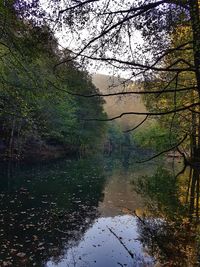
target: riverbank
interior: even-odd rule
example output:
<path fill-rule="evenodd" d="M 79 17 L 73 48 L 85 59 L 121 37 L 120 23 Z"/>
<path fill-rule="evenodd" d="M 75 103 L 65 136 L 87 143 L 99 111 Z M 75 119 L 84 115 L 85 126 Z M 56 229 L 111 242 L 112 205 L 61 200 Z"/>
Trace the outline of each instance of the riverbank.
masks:
<path fill-rule="evenodd" d="M 32 163 L 39 161 L 48 161 L 66 157 L 73 157 L 77 155 L 78 155 L 79 149 L 77 146 L 57 144 L 52 145 L 45 142 L 33 142 L 24 146 L 23 150 L 19 152 L 17 149 L 14 149 L 10 155 L 6 149 L 0 151 L 0 161 L 3 162 L 9 161 L 18 162 L 34 162 Z"/>

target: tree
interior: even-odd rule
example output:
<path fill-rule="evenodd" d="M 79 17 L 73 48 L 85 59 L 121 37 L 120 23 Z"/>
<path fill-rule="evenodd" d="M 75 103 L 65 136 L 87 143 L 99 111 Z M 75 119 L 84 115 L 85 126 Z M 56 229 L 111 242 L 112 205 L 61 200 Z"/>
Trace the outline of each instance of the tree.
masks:
<path fill-rule="evenodd" d="M 20 20 L 16 15 L 11 2 L 5 7 L 3 2 L 0 8 L 4 11 L 5 19 L 0 45 L 1 56 L 0 67 L 0 118 L 1 126 L 0 139 L 6 147 L 6 155 L 10 158 L 17 157 L 23 157 L 26 151 L 29 141 L 37 140 L 41 144 L 57 144 L 71 148 L 76 151 L 81 150 L 83 146 L 91 149 L 94 144 L 90 141 L 99 142 L 104 132 L 103 123 L 99 124 L 95 122 L 82 122 L 80 119 L 83 114 L 100 116 L 104 117 L 102 106 L 103 102 L 102 98 L 97 98 L 93 101 L 84 102 L 74 97 L 72 91 L 80 92 L 84 91 L 90 94 L 98 92 L 92 83 L 86 71 L 80 70 L 78 66 L 73 60 L 58 67 L 55 73 L 52 66 L 59 62 L 60 58 L 70 58 L 70 54 L 69 50 L 59 51 L 56 39 L 47 25 L 40 26 L 35 26 L 29 21 Z M 92 123 L 93 127 L 89 127 Z"/>
<path fill-rule="evenodd" d="M 168 93 L 172 99 L 175 92 L 186 92 L 194 89 L 199 91 L 198 76 L 198 46 L 196 43 L 198 38 L 199 10 L 198 1 L 187 1 L 167 0 L 157 1 L 153 0 L 147 1 L 135 1 L 132 3 L 127 1 L 123 4 L 118 4 L 111 0 L 99 1 L 93 0 L 77 2 L 71 1 L 64 7 L 56 12 L 53 0 L 49 1 L 49 3 L 54 12 L 52 17 L 55 21 L 56 25 L 65 26 L 65 29 L 70 38 L 70 30 L 79 40 L 74 48 L 73 54 L 72 58 L 83 60 L 89 59 L 103 62 L 116 68 L 122 70 L 128 70 L 132 77 L 144 80 L 143 76 L 152 83 L 160 77 L 162 77 L 163 83 L 169 83 L 169 85 L 150 92 L 146 91 L 142 93 L 149 93 L 153 95 L 162 93 Z M 186 24 L 191 30 L 191 36 L 186 40 L 182 37 L 179 43 L 171 43 L 171 36 L 176 27 L 181 24 L 183 28 Z M 199 105 L 198 100 L 188 106 L 176 106 L 147 115 L 151 116 L 177 113 Z M 187 73 L 194 73 L 195 77 L 195 81 L 193 85 L 176 88 L 173 82 L 181 76 Z M 135 30 L 140 30 L 143 39 L 142 44 L 138 44 L 138 47 L 134 47 L 133 39 Z M 193 59 L 187 60 L 183 57 L 183 51 L 186 52 L 191 50 Z M 80 35 L 87 25 L 88 31 L 84 35 Z M 55 68 L 67 61 L 64 59 L 55 66 Z M 174 59 L 166 61 L 166 57 L 170 57 Z M 121 117 L 127 114 L 120 114 Z M 25 14 L 29 11 L 25 10 Z M 98 27 L 95 26 L 98 22 Z M 133 112 L 128 114 L 135 114 Z"/>
<path fill-rule="evenodd" d="M 177 148 L 184 158 L 186 163 L 194 169 L 194 173 L 192 181 L 192 192 L 196 187 L 196 205 L 198 210 L 199 188 L 199 172 L 200 140 L 200 117 L 199 113 L 200 95 L 200 27 L 199 6 L 200 4 L 198 0 L 150 0 L 126 1 L 122 3 L 111 0 L 95 0 L 75 1 L 71 0 L 66 3 L 49 0 L 49 13 L 42 14 L 42 6 L 35 5 L 32 14 L 36 16 L 35 23 L 41 23 L 42 19 L 51 21 L 50 24 L 55 30 L 61 28 L 65 30 L 68 37 L 73 36 L 75 46 L 70 60 L 76 60 L 82 64 L 93 61 L 102 62 L 108 66 L 112 66 L 115 70 L 124 71 L 129 74 L 129 78 L 144 81 L 144 77 L 149 83 L 153 83 L 162 77 L 162 87 L 155 86 L 153 90 L 140 92 L 132 92 L 133 93 L 149 94 L 158 98 L 166 93 L 171 105 L 167 105 L 165 109 L 159 106 L 159 110 L 140 113 L 134 112 L 126 112 L 109 120 L 113 120 L 126 115 L 136 114 L 139 115 L 147 115 L 147 119 L 153 116 L 158 116 L 161 120 L 168 115 L 182 114 L 184 117 L 190 115 L 189 123 L 194 125 L 191 137 L 193 136 L 193 143 L 191 159 L 187 159 L 184 153 L 180 149 L 180 145 L 187 139 L 185 133 L 179 133 L 180 141 L 172 146 L 173 149 Z M 187 92 L 195 91 L 195 97 L 194 101 L 183 103 L 176 102 L 177 94 L 183 92 Z M 181 37 L 179 42 L 172 42 L 171 36 L 177 28 L 179 24 L 179 33 L 187 27 L 190 33 L 187 39 Z M 19 16 L 27 17 L 31 10 L 27 9 L 26 1 L 18 0 L 15 5 Z M 192 85 L 185 84 L 181 85 L 181 78 L 187 75 L 192 76 L 194 80 Z M 141 37 L 141 43 L 135 42 L 136 35 L 134 35 L 137 30 Z M 55 69 L 69 60 L 63 59 L 53 67 Z M 185 54 L 191 52 L 191 58 L 185 58 Z M 119 94 L 130 94 L 131 92 L 119 92 Z"/>

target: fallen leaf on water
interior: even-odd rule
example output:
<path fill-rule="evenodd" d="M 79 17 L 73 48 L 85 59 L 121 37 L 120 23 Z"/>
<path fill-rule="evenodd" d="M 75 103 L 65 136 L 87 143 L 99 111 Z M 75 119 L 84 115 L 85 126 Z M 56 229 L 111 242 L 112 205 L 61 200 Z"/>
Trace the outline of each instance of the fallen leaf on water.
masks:
<path fill-rule="evenodd" d="M 21 258 L 25 257 L 27 255 L 25 253 L 21 252 L 20 252 L 15 255 Z"/>
<path fill-rule="evenodd" d="M 12 266 L 12 263 L 9 261 L 4 261 L 3 263 L 3 267 Z"/>

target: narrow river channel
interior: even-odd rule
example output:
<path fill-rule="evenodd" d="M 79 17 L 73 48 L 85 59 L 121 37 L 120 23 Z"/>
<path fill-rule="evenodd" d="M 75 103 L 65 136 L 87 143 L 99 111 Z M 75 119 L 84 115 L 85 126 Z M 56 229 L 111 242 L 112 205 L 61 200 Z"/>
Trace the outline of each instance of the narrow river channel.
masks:
<path fill-rule="evenodd" d="M 183 182 L 178 186 L 176 181 L 170 180 L 169 171 L 163 170 L 159 163 L 136 164 L 126 157 L 106 158 L 99 157 L 91 159 L 71 160 L 60 160 L 55 162 L 24 166 L 1 166 L 0 203 L 0 220 L 1 224 L 0 237 L 0 266 L 72 267 L 110 267 L 125 266 L 129 267 L 160 266 L 198 266 L 197 251 L 194 234 L 191 229 L 187 228 L 187 219 L 184 212 L 183 197 L 181 193 L 185 194 Z M 172 164 L 168 162 L 167 167 L 169 169 Z M 168 184 L 168 191 L 164 182 Z"/>

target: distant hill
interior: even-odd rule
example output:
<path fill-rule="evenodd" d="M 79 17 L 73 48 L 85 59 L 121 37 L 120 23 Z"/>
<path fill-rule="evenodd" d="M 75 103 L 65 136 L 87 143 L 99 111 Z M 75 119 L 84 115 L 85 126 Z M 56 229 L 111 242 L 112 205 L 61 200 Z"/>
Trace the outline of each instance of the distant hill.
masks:
<path fill-rule="evenodd" d="M 146 109 L 140 95 L 129 95 L 125 96 L 110 96 L 104 98 L 106 102 L 104 108 L 109 117 L 117 116 L 124 112 L 129 112 L 133 111 L 140 112 L 145 112 Z M 101 93 L 112 93 L 116 92 L 136 90 L 140 90 L 137 85 L 132 82 L 129 82 L 124 79 L 105 75 L 101 74 L 95 74 L 92 76 L 92 80 L 95 86 L 99 89 Z M 133 127 L 139 123 L 144 117 L 144 116 L 131 115 L 127 115 L 117 120 L 123 127 L 123 129 L 127 129 Z"/>

